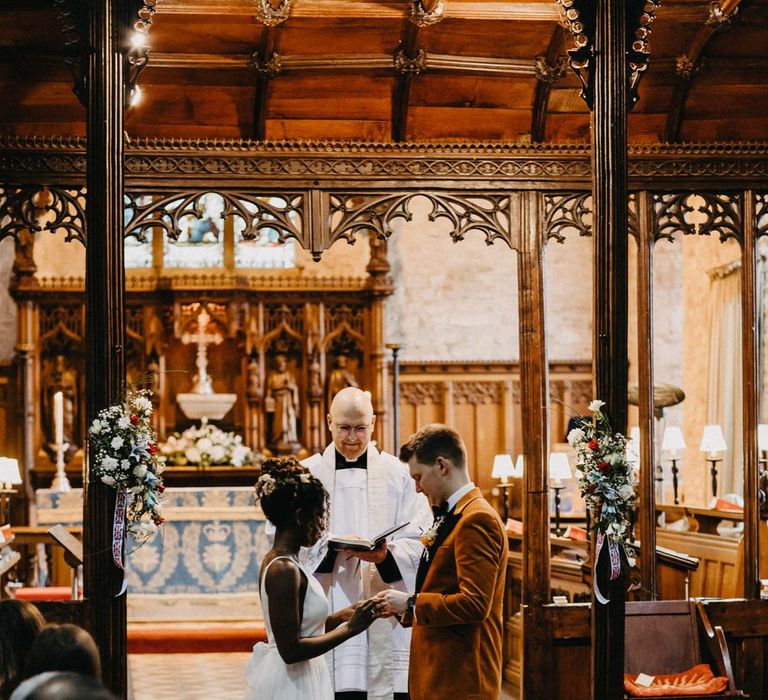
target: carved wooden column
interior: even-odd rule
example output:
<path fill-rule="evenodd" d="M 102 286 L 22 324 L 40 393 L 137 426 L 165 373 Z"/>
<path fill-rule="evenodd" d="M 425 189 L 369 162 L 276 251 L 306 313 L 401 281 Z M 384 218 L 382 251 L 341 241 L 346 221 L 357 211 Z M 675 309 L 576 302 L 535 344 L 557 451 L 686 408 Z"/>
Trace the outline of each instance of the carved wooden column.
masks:
<path fill-rule="evenodd" d="M 549 686 L 551 660 L 548 654 L 549 632 L 543 606 L 550 601 L 550 554 L 548 498 L 549 403 L 544 281 L 544 238 L 541 195 L 535 192 L 523 192 L 521 196 L 520 217 L 521 224 L 518 265 L 521 387 L 523 451 L 525 463 L 524 477 L 523 520 L 524 541 L 523 558 L 523 691 L 525 698 L 552 698 Z"/>
<path fill-rule="evenodd" d="M 378 238 L 375 232 L 369 232 L 369 240 L 371 255 L 366 270 L 369 275 L 368 286 L 372 293 L 372 300 L 370 306 L 368 336 L 368 367 L 366 372 L 371 378 L 371 389 L 374 400 L 374 409 L 376 416 L 376 439 L 381 449 L 390 450 L 396 455 L 399 451 L 399 445 L 393 445 L 392 430 L 388 400 L 391 392 L 386 344 L 383 335 L 386 297 L 393 293 L 393 283 L 389 274 L 391 269 L 388 259 L 388 242 Z"/>
<path fill-rule="evenodd" d="M 654 237 L 652 203 L 648 191 L 638 192 L 636 201 L 638 226 L 637 237 L 637 300 L 638 316 L 637 323 L 640 448 L 640 478 L 639 501 L 644 506 L 639 509 L 638 535 L 641 542 L 640 565 L 643 599 L 657 599 L 655 553 L 656 541 L 655 494 L 654 405 L 653 388 L 654 382 L 653 359 L 653 262 Z"/>
<path fill-rule="evenodd" d="M 29 525 L 37 525 L 37 515 L 34 490 L 32 482 L 32 472 L 35 462 L 37 423 L 36 367 L 38 359 L 38 316 L 35 302 L 28 300 L 18 302 L 17 315 L 18 341 L 15 350 L 15 361 L 19 369 L 18 386 L 21 391 L 22 422 L 23 428 L 22 450 L 24 489 L 29 511 Z"/>
<path fill-rule="evenodd" d="M 755 194 L 751 189 L 743 193 L 742 215 L 741 286 L 742 330 L 743 451 L 744 505 L 744 598 L 751 599 L 760 599 L 760 555 L 759 504 L 758 497 L 759 481 L 757 432 L 759 397 L 758 353 L 758 302 L 756 298 L 757 284 L 757 248 Z"/>
<path fill-rule="evenodd" d="M 120 41 L 123 36 L 121 21 L 125 15 L 122 0 L 90 3 L 90 40 L 87 123 L 87 136 L 86 357 L 88 379 L 86 390 L 86 413 L 88 426 L 99 411 L 120 399 L 124 382 L 124 327 L 123 192 L 123 107 L 124 103 L 123 64 Z M 89 603 L 93 634 L 101 654 L 104 683 L 119 696 L 124 698 L 126 690 L 126 595 L 117 596 L 124 578 L 112 559 L 112 524 L 116 492 L 100 482 L 90 480 L 90 464 L 86 475 L 84 533 L 85 591 Z"/>
<path fill-rule="evenodd" d="M 627 253 L 628 246 L 627 125 L 628 92 L 626 54 L 627 0 L 597 0 L 595 12 L 594 52 L 594 107 L 592 113 L 593 159 L 594 298 L 594 337 L 593 344 L 596 397 L 605 401 L 607 414 L 613 431 L 625 433 L 627 417 Z M 610 603 L 603 605 L 592 595 L 592 693 L 595 700 L 611 700 L 623 697 L 624 633 L 624 575 L 610 581 L 609 553 L 605 550 L 593 566 L 593 574 Z"/>

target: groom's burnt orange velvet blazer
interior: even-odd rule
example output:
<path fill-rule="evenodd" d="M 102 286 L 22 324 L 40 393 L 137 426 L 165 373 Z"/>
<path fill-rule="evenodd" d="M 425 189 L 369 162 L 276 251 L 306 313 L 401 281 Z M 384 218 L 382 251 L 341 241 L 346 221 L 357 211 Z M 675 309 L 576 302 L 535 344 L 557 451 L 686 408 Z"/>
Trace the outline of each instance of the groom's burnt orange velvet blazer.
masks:
<path fill-rule="evenodd" d="M 409 688 L 411 700 L 433 700 L 437 698 L 454 698 L 458 700 L 495 699 L 499 697 L 502 677 L 503 603 L 504 585 L 508 554 L 508 541 L 502 520 L 476 487 L 461 498 L 453 511 L 456 521 L 450 533 L 433 553 L 431 562 L 415 605 L 410 659 Z"/>

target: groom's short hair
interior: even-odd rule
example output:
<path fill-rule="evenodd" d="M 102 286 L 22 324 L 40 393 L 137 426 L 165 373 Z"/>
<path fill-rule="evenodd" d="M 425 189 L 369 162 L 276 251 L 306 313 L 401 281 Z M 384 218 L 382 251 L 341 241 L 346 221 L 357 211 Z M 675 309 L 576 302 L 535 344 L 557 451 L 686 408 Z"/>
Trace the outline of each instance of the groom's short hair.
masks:
<path fill-rule="evenodd" d="M 462 439 L 457 431 L 447 425 L 439 424 L 429 424 L 417 432 L 400 448 L 399 459 L 407 463 L 413 456 L 420 464 L 432 464 L 437 461 L 437 457 L 442 457 L 450 461 L 456 468 L 465 468 L 467 463 L 466 456 L 466 450 Z"/>

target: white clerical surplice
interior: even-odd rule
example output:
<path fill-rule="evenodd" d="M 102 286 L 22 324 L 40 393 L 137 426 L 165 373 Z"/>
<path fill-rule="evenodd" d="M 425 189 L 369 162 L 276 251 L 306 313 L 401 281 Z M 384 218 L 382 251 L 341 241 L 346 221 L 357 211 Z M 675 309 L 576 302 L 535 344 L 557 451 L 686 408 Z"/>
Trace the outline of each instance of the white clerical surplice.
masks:
<path fill-rule="evenodd" d="M 432 523 L 432 515 L 426 498 L 416 492 L 407 467 L 393 456 L 379 451 L 371 444 L 367 450 L 367 469 L 353 468 L 336 470 L 336 449 L 331 444 L 322 455 L 316 454 L 303 463 L 322 481 L 330 497 L 329 532 L 335 535 L 353 534 L 369 538 L 393 526 L 409 521 L 409 525 L 393 535 L 388 547 L 402 578 L 391 583 L 384 582 L 375 564 L 337 554 L 332 574 L 316 574 L 327 591 L 332 610 L 336 611 L 390 587 L 405 591 L 414 591 L 416 570 L 422 553 L 419 537 Z M 407 688 L 410 631 L 391 618 L 374 621 L 367 632 L 349 640 L 328 654 L 337 693 L 347 690 L 367 690 L 370 700 L 390 698 L 394 692 L 405 693 Z M 327 553 L 326 542 L 322 541 L 305 555 L 309 566 L 315 570 Z"/>

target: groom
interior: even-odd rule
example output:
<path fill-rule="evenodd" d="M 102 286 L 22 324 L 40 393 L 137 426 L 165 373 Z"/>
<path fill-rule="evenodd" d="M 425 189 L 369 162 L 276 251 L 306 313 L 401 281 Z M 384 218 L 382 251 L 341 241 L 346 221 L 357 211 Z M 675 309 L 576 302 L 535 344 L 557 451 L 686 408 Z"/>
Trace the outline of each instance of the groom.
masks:
<path fill-rule="evenodd" d="M 400 459 L 408 464 L 418 492 L 425 493 L 433 505 L 439 507 L 434 526 L 422 537 L 426 550 L 418 569 L 414 595 L 391 589 L 378 594 L 386 602 L 388 614 L 399 616 L 403 626 L 413 625 L 409 687 L 411 700 L 451 697 L 473 700 L 498 698 L 501 690 L 503 622 L 502 613 L 505 574 L 508 555 L 508 541 L 501 519 L 469 479 L 465 448 L 459 433 L 447 426 L 434 424 L 421 429 L 401 448 Z"/>

